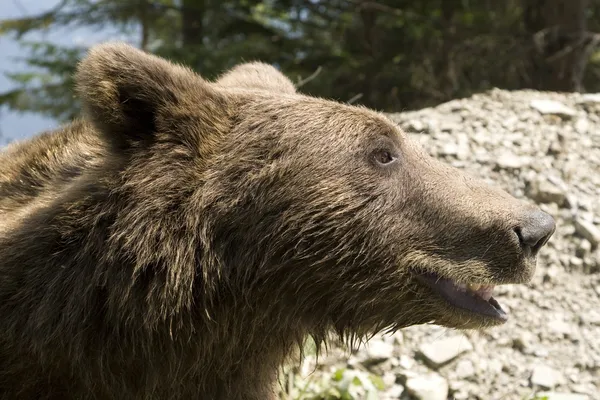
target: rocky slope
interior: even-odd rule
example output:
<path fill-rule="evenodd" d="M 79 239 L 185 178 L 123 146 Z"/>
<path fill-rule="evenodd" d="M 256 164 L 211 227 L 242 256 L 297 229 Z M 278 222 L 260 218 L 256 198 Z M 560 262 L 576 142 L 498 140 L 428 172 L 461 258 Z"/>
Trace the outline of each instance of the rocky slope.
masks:
<path fill-rule="evenodd" d="M 433 326 L 412 327 L 392 336 L 377 336 L 354 355 L 334 348 L 319 359 L 321 366 L 314 368 L 314 356 L 308 355 L 301 369 L 290 375 L 287 390 L 292 398 L 419 399 L 435 400 L 454 399 L 528 399 L 536 397 L 549 399 L 600 400 L 600 253 L 597 249 L 600 243 L 600 95 L 563 94 L 528 91 L 511 92 L 494 90 L 471 98 L 456 100 L 432 108 L 390 115 L 393 119 L 432 154 L 517 196 L 539 204 L 557 219 L 557 231 L 540 255 L 535 279 L 528 286 L 506 286 L 497 288 L 495 295 L 512 317 L 504 326 L 483 333 L 461 332 Z"/>

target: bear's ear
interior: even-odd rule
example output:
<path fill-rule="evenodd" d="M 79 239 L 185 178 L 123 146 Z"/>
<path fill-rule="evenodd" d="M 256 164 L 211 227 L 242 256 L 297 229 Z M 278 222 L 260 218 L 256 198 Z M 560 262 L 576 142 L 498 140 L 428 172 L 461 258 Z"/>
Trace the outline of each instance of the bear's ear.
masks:
<path fill-rule="evenodd" d="M 82 101 L 84 112 L 107 138 L 120 144 L 151 141 L 157 132 L 175 134 L 183 134 L 178 127 L 186 124 L 178 125 L 177 117 L 184 117 L 207 125 L 198 130 L 206 132 L 214 131 L 216 127 L 223 119 L 220 113 L 228 108 L 226 98 L 211 85 L 189 69 L 172 63 L 123 43 L 109 43 L 94 46 L 78 66 L 75 76 L 76 89 Z"/>
<path fill-rule="evenodd" d="M 224 87 L 239 88 L 270 91 L 280 93 L 296 93 L 296 89 L 294 85 L 288 78 L 275 68 L 268 64 L 260 62 L 248 62 L 250 63 L 241 64 L 235 67 L 221 76 L 216 83 L 220 86 Z"/>

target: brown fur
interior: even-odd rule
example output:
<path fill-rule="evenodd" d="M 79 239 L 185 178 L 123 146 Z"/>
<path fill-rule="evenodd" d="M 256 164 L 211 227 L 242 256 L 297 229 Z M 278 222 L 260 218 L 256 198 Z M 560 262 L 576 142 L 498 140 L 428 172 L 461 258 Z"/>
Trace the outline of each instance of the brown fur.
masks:
<path fill-rule="evenodd" d="M 119 43 L 94 47 L 78 68 L 76 89 L 85 107 L 85 117 L 59 130 L 13 145 L 0 154 L 0 399 L 273 399 L 277 368 L 291 356 L 309 334 L 321 343 L 332 330 L 350 343 L 378 331 L 429 322 L 460 328 L 484 327 L 494 322 L 453 308 L 414 280 L 414 267 L 465 282 L 496 283 L 526 282 L 533 274 L 534 260 L 522 255 L 513 231 L 529 207 L 428 157 L 384 116 L 373 111 L 297 94 L 289 81 L 273 68 L 257 63 L 238 67 L 215 82 L 207 82 L 189 70 Z M 399 161 L 388 166 L 375 165 L 372 155 L 380 149 L 392 149 Z"/>
<path fill-rule="evenodd" d="M 217 83 L 222 87 L 251 89 L 263 91 L 271 91 L 277 93 L 291 94 L 296 93 L 295 87 L 290 80 L 280 73 L 273 66 L 260 62 L 249 62 L 235 67 L 221 76 Z"/>

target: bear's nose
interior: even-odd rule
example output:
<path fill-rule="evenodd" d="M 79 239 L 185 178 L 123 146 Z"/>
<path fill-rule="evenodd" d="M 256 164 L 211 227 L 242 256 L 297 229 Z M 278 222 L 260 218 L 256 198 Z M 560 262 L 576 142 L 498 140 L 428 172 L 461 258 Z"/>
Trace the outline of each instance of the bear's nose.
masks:
<path fill-rule="evenodd" d="M 534 257 L 542 246 L 543 247 L 555 231 L 555 221 L 552 216 L 538 209 L 538 210 L 528 212 L 523 216 L 521 224 L 515 230 L 520 242 L 520 244 L 524 251 Z"/>

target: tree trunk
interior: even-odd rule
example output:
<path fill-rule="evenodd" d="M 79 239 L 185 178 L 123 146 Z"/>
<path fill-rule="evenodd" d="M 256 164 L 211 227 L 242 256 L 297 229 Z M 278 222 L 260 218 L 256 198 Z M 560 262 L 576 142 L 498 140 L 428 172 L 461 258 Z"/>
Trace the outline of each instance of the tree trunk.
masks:
<path fill-rule="evenodd" d="M 205 0 L 182 0 L 182 39 L 184 48 L 201 46 L 203 42 L 203 19 L 205 11 Z"/>
<path fill-rule="evenodd" d="M 139 19 L 141 31 L 140 44 L 140 48 L 145 51 L 148 49 L 149 39 L 149 35 L 150 29 L 148 17 L 148 9 L 149 5 L 146 0 L 139 0 Z"/>
<path fill-rule="evenodd" d="M 596 43 L 595 36 L 588 33 L 585 14 L 590 0 L 523 0 L 524 25 L 527 32 L 531 35 L 532 43 L 530 78 L 532 87 L 539 90 L 562 91 L 570 92 L 583 90 L 582 85 L 584 71 L 587 64 L 590 52 Z"/>
<path fill-rule="evenodd" d="M 380 67 L 376 62 L 376 52 L 377 54 L 375 33 L 377 16 L 376 11 L 365 6 L 368 0 L 362 0 L 358 5 L 358 12 L 362 25 L 365 61 L 362 70 L 364 78 L 362 80 L 362 95 L 359 99 L 363 97 L 373 104 L 377 104 L 379 100 L 375 94 L 374 87 L 375 83 L 372 77 Z"/>
<path fill-rule="evenodd" d="M 439 91 L 446 95 L 445 99 L 438 99 L 444 101 L 455 97 L 459 90 L 459 84 L 457 76 L 456 65 L 454 58 L 454 45 L 461 42 L 457 37 L 457 31 L 454 19 L 457 9 L 460 9 L 460 2 L 443 1 L 441 7 L 441 20 L 442 40 L 440 56 L 441 63 L 439 65 L 439 71 L 443 72 L 441 75 Z"/>

